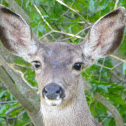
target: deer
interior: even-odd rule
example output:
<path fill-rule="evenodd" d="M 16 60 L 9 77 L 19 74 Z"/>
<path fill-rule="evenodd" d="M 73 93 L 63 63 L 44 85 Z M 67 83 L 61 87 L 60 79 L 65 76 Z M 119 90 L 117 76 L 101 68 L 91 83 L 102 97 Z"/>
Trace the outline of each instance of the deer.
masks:
<path fill-rule="evenodd" d="M 32 64 L 35 69 L 36 78 L 38 85 L 38 90 L 40 94 L 40 110 L 43 117 L 44 125 L 47 126 L 100 126 L 100 124 L 95 121 L 91 113 L 87 103 L 86 98 L 84 91 L 85 87 L 84 86 L 84 81 L 81 75 L 82 70 L 86 69 L 88 67 L 100 58 L 106 57 L 113 53 L 119 46 L 122 42 L 125 25 L 125 20 L 124 22 L 125 14 L 125 7 L 120 7 L 105 15 L 96 21 L 93 25 L 88 33 L 86 41 L 78 44 L 69 43 L 65 42 L 53 42 L 43 43 L 38 40 L 35 36 L 30 27 L 23 18 L 19 15 L 13 12 L 2 5 L 0 5 L 0 39 L 3 45 L 13 54 L 23 58 L 23 59 Z"/>

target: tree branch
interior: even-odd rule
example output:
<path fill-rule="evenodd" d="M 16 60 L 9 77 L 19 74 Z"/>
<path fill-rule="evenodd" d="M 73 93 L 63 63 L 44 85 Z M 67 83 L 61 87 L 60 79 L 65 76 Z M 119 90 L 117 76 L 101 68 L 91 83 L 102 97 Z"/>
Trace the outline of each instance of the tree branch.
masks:
<path fill-rule="evenodd" d="M 99 102 L 105 106 L 113 116 L 113 117 L 115 120 L 116 126 L 124 126 L 123 120 L 120 114 L 115 107 L 115 106 L 112 105 L 105 97 L 101 95 L 97 92 L 95 93 L 94 93 L 93 97 Z M 86 82 L 85 85 L 85 89 L 88 91 L 90 91 L 91 87 L 91 85 Z"/>
<path fill-rule="evenodd" d="M 91 23 L 90 23 L 84 19 L 82 15 L 77 11 L 79 10 L 74 10 L 74 9 L 70 7 L 66 4 L 60 0 L 56 0 L 56 1 L 70 10 L 74 12 L 84 20 L 86 24 L 87 23 L 89 25 L 91 25 Z"/>
<path fill-rule="evenodd" d="M 27 111 L 35 126 L 41 126 L 43 125 L 42 118 L 40 115 L 39 111 L 40 109 L 39 101 L 39 97 L 33 89 L 28 85 L 26 81 L 25 81 L 13 70 L 9 67 L 5 60 L 6 59 L 7 59 L 7 55 L 3 55 L 5 54 L 6 53 L 7 54 L 6 49 L 4 54 L 4 52 L 3 49 L 0 49 L 0 56 L 1 54 L 5 59 L 3 59 L 1 58 L 4 63 L 3 62 L 3 66 L 0 66 L 0 73 L 3 73 L 1 74 L 0 75 L 0 79 L 9 90 L 12 94 L 24 107 Z"/>
<path fill-rule="evenodd" d="M 117 9 L 117 7 L 119 0 L 116 0 L 115 4 L 114 9 Z"/>
<path fill-rule="evenodd" d="M 115 55 L 109 55 L 112 57 L 123 62 L 126 62 L 126 60 L 125 59 L 121 59 L 121 58 Z"/>
<path fill-rule="evenodd" d="M 97 92 L 94 94 L 94 98 L 99 102 L 103 104 L 109 111 L 109 113 L 110 111 L 113 116 L 115 120 L 116 126 L 124 126 L 124 124 L 122 118 L 120 114 L 114 106 L 104 97 Z"/>

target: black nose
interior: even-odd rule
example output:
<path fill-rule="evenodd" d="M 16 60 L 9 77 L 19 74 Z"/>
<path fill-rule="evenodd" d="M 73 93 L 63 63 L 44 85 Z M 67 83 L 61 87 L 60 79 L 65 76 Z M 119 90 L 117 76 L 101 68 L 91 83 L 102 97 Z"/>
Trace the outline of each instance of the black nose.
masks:
<path fill-rule="evenodd" d="M 45 95 L 48 99 L 53 100 L 54 100 L 58 98 L 64 98 L 65 96 L 63 88 L 57 84 L 53 83 L 49 83 L 51 84 L 46 85 L 43 90 L 42 93 L 42 94 L 45 99 Z"/>

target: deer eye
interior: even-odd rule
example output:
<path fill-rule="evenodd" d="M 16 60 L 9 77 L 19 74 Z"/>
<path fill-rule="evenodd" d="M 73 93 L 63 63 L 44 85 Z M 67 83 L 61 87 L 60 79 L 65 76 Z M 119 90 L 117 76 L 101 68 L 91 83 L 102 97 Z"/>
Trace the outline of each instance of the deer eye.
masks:
<path fill-rule="evenodd" d="M 81 70 L 83 63 L 84 62 L 77 62 L 73 65 L 73 69 L 78 70 L 78 71 Z"/>
<path fill-rule="evenodd" d="M 41 64 L 39 61 L 33 61 L 32 64 L 35 69 L 36 69 L 40 68 Z"/>

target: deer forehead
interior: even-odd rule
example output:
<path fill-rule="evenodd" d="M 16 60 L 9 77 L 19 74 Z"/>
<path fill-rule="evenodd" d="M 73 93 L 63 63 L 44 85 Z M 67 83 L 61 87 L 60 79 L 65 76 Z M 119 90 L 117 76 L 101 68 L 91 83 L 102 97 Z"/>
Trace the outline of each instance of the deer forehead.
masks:
<path fill-rule="evenodd" d="M 49 43 L 45 44 L 41 49 L 40 47 L 40 52 L 42 52 L 41 55 L 42 58 L 41 59 L 44 64 L 47 64 L 52 66 L 50 67 L 54 67 L 54 68 L 60 65 L 64 66 L 72 64 L 75 62 L 77 61 L 75 60 L 81 60 L 81 53 L 80 49 L 78 45 L 70 44 L 71 43 L 66 43 L 60 42 L 62 43 L 58 43 L 54 42 L 56 43 Z M 40 54 L 39 52 L 38 54 Z"/>

